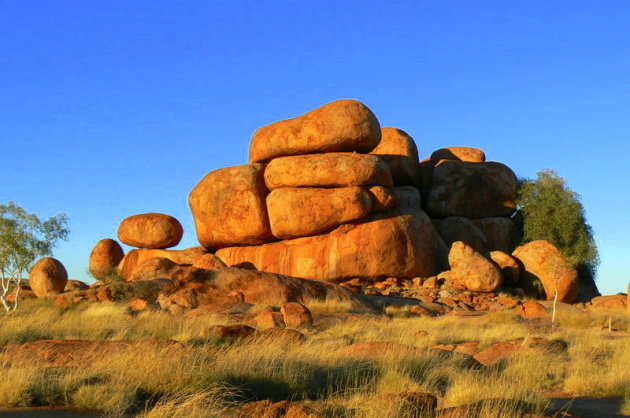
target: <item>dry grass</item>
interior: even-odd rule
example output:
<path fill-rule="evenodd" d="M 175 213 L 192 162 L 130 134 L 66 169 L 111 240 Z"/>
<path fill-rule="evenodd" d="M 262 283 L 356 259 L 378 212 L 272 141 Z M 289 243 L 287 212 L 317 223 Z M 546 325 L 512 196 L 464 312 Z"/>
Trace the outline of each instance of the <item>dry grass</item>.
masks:
<path fill-rule="evenodd" d="M 384 394 L 424 390 L 438 396 L 441 408 L 484 401 L 485 416 L 494 416 L 496 411 L 518 415 L 524 403 L 541 412 L 547 404 L 545 394 L 553 390 L 589 396 L 624 396 L 627 410 L 630 403 L 630 337 L 612 337 L 592 328 L 607 323 L 608 315 L 566 311 L 559 314 L 560 326 L 555 328 L 524 321 L 507 311 L 479 317 L 411 317 L 403 310 L 389 310 L 389 316 L 353 320 L 319 332 L 312 332 L 304 343 L 292 344 L 282 340 L 248 341 L 232 344 L 199 344 L 208 326 L 226 322 L 220 315 L 195 318 L 174 317 L 161 312 L 147 312 L 130 318 L 124 306 L 112 304 L 87 304 L 68 310 L 57 309 L 47 301 L 33 301 L 23 305 L 21 311 L 1 318 L 0 346 L 51 338 L 109 340 L 172 339 L 187 344 L 188 348 L 176 352 L 143 346 L 115 356 L 104 354 L 100 361 L 82 368 L 46 368 L 33 364 L 23 366 L 0 364 L 0 406 L 54 405 L 93 409 L 112 416 L 135 413 L 145 417 L 207 416 L 217 415 L 246 401 L 264 399 L 305 401 L 327 416 L 393 417 L 406 415 L 400 403 L 387 400 Z M 566 341 L 570 345 L 566 353 L 551 354 L 540 351 L 525 351 L 497 365 L 480 370 L 466 368 L 462 359 L 443 357 L 427 347 L 437 344 L 479 341 L 482 347 L 502 339 L 541 337 Z M 413 353 L 396 352 L 365 358 L 347 355 L 341 348 L 360 341 L 378 341 L 404 344 L 417 348 Z M 311 305 L 312 311 L 325 313 L 340 312 L 351 307 L 328 304 Z M 616 314 L 613 318 L 614 328 L 630 332 L 630 317 Z"/>

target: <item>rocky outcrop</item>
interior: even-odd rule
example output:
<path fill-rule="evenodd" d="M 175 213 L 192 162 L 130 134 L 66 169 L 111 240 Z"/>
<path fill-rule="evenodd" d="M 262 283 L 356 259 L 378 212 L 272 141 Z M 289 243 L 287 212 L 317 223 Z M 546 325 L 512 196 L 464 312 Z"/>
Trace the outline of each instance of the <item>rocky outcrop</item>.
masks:
<path fill-rule="evenodd" d="M 418 151 L 417 146 L 413 138 L 404 131 L 396 128 L 383 128 L 381 141 L 377 147 L 373 149 L 370 153 L 378 156 L 385 161 L 391 172 L 395 186 L 402 186 L 406 185 L 419 187 L 421 180 L 421 174 L 420 167 L 418 163 Z"/>
<path fill-rule="evenodd" d="M 477 163 L 443 160 L 433 168 L 432 184 L 429 190 L 426 205 L 427 212 L 430 216 L 438 218 L 453 216 L 461 216 L 469 218 L 508 217 L 512 215 L 516 206 L 517 180 L 515 174 L 506 166 L 497 162 Z"/>
<path fill-rule="evenodd" d="M 206 248 L 220 248 L 233 245 L 253 245 L 268 242 L 274 239 L 269 224 L 265 199 L 269 193 L 264 181 L 264 172 L 265 166 L 261 164 L 250 164 L 221 169 L 210 172 L 197 184 L 190 194 L 189 203 L 195 222 L 198 241 Z"/>
<path fill-rule="evenodd" d="M 154 249 L 161 249 L 168 248 L 178 245 L 183 235 L 183 228 L 179 221 L 171 216 L 159 213 L 145 213 L 132 216 L 125 219 L 121 222 L 118 231 L 118 237 L 121 242 L 128 245 L 141 248 Z"/>
<path fill-rule="evenodd" d="M 348 187 L 327 189 L 321 188 L 300 188 L 294 187 L 277 189 L 272 191 L 267 198 L 267 204 L 271 229 L 274 236 L 281 239 L 286 239 L 316 235 L 330 230 L 342 224 L 361 219 L 367 217 L 372 211 L 374 204 L 372 195 L 366 188 L 356 187 Z"/>
<path fill-rule="evenodd" d="M 363 104 L 355 100 L 339 100 L 325 105 L 303 115 L 292 119 L 280 121 L 261 128 L 255 132 L 250 145 L 250 163 L 267 162 L 278 157 L 296 155 L 332 152 L 368 152 L 378 145 L 381 139 L 380 125 L 375 115 Z"/>
<path fill-rule="evenodd" d="M 132 273 L 137 266 L 150 259 L 159 258 L 164 258 L 172 261 L 178 264 L 191 265 L 203 256 L 209 253 L 204 247 L 194 247 L 182 250 L 136 249 L 129 252 L 123 259 L 119 265 L 118 270 L 118 274 L 124 279 L 128 281 Z"/>
<path fill-rule="evenodd" d="M 323 154 L 314 154 L 275 158 L 267 165 L 264 175 L 266 185 L 271 190 L 286 187 L 338 187 L 379 185 L 389 187 L 393 187 L 392 175 L 386 163 L 377 156 L 353 153 L 327 153 Z"/>
<path fill-rule="evenodd" d="M 503 277 L 500 269 L 492 262 L 488 260 L 468 245 L 460 241 L 453 243 L 449 255 L 449 262 L 451 269 L 449 277 L 456 282 L 465 286 L 469 291 L 492 292 L 502 285 L 503 281 Z"/>
<path fill-rule="evenodd" d="M 215 253 L 228 265 L 239 265 L 245 263 L 255 266 L 257 270 L 304 278 L 324 280 L 335 280 L 354 277 L 428 277 L 441 271 L 446 248 L 426 214 L 419 207 L 420 199 L 418 190 L 411 188 L 395 188 L 398 203 L 395 209 L 385 212 L 374 214 L 363 220 L 344 224 L 329 233 L 317 236 L 288 240 L 257 246 L 223 248 Z"/>
<path fill-rule="evenodd" d="M 98 280 L 102 280 L 106 281 L 116 274 L 118 266 L 124 256 L 124 251 L 118 242 L 112 239 L 107 238 L 99 241 L 92 250 L 89 260 L 89 272 Z"/>
<path fill-rule="evenodd" d="M 39 260 L 32 268 L 29 275 L 29 286 L 38 298 L 46 297 L 61 293 L 63 292 L 68 281 L 68 274 L 65 268 L 61 262 L 51 257 L 47 257 Z"/>
<path fill-rule="evenodd" d="M 553 300 L 557 288 L 558 294 L 558 301 L 566 303 L 574 303 L 578 294 L 578 277 L 577 272 L 570 264 L 559 249 L 547 241 L 537 240 L 526 244 L 517 248 L 512 255 L 522 263 L 523 269 L 519 282 L 519 286 L 526 290 L 529 294 L 549 300 Z"/>

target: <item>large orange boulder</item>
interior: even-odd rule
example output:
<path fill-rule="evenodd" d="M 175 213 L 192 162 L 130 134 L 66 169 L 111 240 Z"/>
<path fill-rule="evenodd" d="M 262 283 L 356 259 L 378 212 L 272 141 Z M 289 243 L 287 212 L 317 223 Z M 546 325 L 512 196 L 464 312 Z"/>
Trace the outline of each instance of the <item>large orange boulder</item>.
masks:
<path fill-rule="evenodd" d="M 272 191 L 267 198 L 267 205 L 272 232 L 275 237 L 285 239 L 316 235 L 330 230 L 342 224 L 367 217 L 372 211 L 374 204 L 372 195 L 367 189 L 355 186 L 350 187 L 326 189 L 322 188 L 283 188 Z"/>
<path fill-rule="evenodd" d="M 432 184 L 428 194 L 426 209 L 430 216 L 437 218 L 452 216 L 461 216 L 469 218 L 508 217 L 514 212 L 516 206 L 517 180 L 512 170 L 503 164 L 495 162 L 477 163 L 443 160 L 433 168 Z"/>
<path fill-rule="evenodd" d="M 404 131 L 396 128 L 383 128 L 381 141 L 378 146 L 369 153 L 377 155 L 387 163 L 392 174 L 395 186 L 399 186 L 408 185 L 418 187 L 421 182 L 421 171 L 418 162 L 418 151 L 414 139 Z"/>
<path fill-rule="evenodd" d="M 469 147 L 446 147 L 435 151 L 431 155 L 430 160 L 435 163 L 437 163 L 441 160 L 451 160 L 469 162 L 486 162 L 486 157 L 484 151 L 480 149 Z"/>
<path fill-rule="evenodd" d="M 512 255 L 522 263 L 523 269 L 518 285 L 529 293 L 539 297 L 543 297 L 549 300 L 553 300 L 557 288 L 558 294 L 558 301 L 566 303 L 572 303 L 576 300 L 579 288 L 577 271 L 570 264 L 559 249 L 544 239 L 530 242 L 517 248 Z M 541 284 L 544 289 L 539 289 Z"/>
<path fill-rule="evenodd" d="M 250 162 L 267 162 L 275 158 L 284 156 L 331 152 L 368 152 L 378 145 L 381 139 L 381 132 L 379 123 L 376 117 L 368 107 L 356 100 L 337 100 L 298 117 L 277 122 L 259 129 L 255 132 L 250 145 Z"/>
<path fill-rule="evenodd" d="M 438 232 L 444 240 L 447 245 L 450 246 L 457 241 L 461 241 L 466 243 L 478 252 L 486 252 L 488 246 L 486 237 L 482 231 L 469 219 L 462 217 L 449 217 L 444 219 L 433 219 L 432 221 Z"/>
<path fill-rule="evenodd" d="M 123 259 L 118 267 L 118 274 L 124 279 L 128 281 L 136 267 L 148 260 L 156 258 L 164 258 L 172 261 L 178 264 L 191 265 L 197 262 L 200 258 L 209 253 L 204 247 L 193 247 L 188 249 L 180 250 L 152 249 L 135 249 L 129 252 Z"/>
<path fill-rule="evenodd" d="M 449 277 L 454 281 L 463 285 L 469 290 L 483 292 L 492 292 L 502 285 L 503 281 L 503 277 L 501 271 L 497 265 L 487 259 L 465 243 L 459 241 L 452 244 L 448 258 L 451 269 Z"/>
<path fill-rule="evenodd" d="M 107 238 L 99 241 L 92 250 L 89 260 L 89 272 L 98 280 L 102 280 L 106 281 L 111 277 L 116 274 L 116 270 L 124 255 L 124 251 L 118 242 L 112 239 Z"/>
<path fill-rule="evenodd" d="M 489 259 L 499 266 L 502 272 L 504 278 L 504 282 L 511 285 L 515 285 L 518 283 L 521 273 L 521 267 L 519 263 L 516 258 L 508 254 L 501 251 L 493 251 L 488 254 Z"/>
<path fill-rule="evenodd" d="M 268 242 L 274 239 L 269 224 L 265 199 L 269 193 L 264 181 L 265 164 L 250 164 L 215 170 L 206 175 L 195 187 L 191 192 L 189 198 L 189 203 L 196 227 L 197 237 L 200 244 L 207 248 L 219 248 L 234 245 L 253 245 Z"/>
<path fill-rule="evenodd" d="M 120 225 L 118 231 L 118 237 L 121 242 L 128 245 L 141 248 L 160 249 L 176 246 L 180 241 L 183 235 L 183 230 L 182 226 L 178 220 L 171 216 L 159 213 L 145 213 L 132 216 L 123 220 Z"/>
<path fill-rule="evenodd" d="M 376 156 L 366 154 L 348 153 L 325 153 L 321 154 L 302 155 L 276 158 L 267 165 L 264 175 L 266 185 L 271 190 L 286 187 L 325 187 L 368 186 L 377 185 L 393 187 L 392 177 L 387 165 L 383 160 Z"/>
<path fill-rule="evenodd" d="M 39 298 L 51 296 L 63 292 L 68 281 L 68 274 L 62 263 L 54 258 L 50 257 L 46 257 L 41 259 L 35 263 L 30 272 L 29 277 L 29 285 L 35 295 Z"/>
<path fill-rule="evenodd" d="M 258 270 L 311 279 L 330 280 L 359 277 L 429 277 L 441 271 L 444 254 L 448 251 L 426 214 L 419 208 L 420 198 L 418 190 L 411 187 L 395 188 L 398 203 L 396 209 L 375 214 L 363 220 L 342 225 L 329 233 L 317 236 L 293 239 L 257 246 L 223 248 L 215 253 L 228 265 L 253 265 Z"/>
<path fill-rule="evenodd" d="M 484 234 L 487 240 L 487 247 L 488 251 L 502 251 L 510 254 L 515 249 L 516 235 L 516 228 L 513 220 L 505 217 L 488 217 L 490 218 L 473 219 L 472 221 Z"/>

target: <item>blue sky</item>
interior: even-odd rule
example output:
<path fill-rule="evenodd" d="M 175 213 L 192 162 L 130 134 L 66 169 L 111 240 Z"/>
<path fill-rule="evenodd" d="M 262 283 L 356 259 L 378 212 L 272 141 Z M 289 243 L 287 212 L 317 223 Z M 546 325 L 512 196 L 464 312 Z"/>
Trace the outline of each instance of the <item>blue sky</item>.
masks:
<path fill-rule="evenodd" d="M 340 97 L 363 100 L 376 114 L 383 126 L 397 126 L 415 137 L 422 158 L 441 146 L 474 146 L 484 149 L 489 159 L 508 163 L 520 177 L 533 177 L 540 168 L 555 168 L 582 197 L 588 219 L 594 229 L 602 260 L 598 283 L 604 293 L 624 292 L 630 279 L 628 254 L 630 151 L 630 3 L 626 1 L 346 1 L 342 2 L 266 1 L 0 1 L 0 202 L 11 200 L 45 217 L 64 210 L 71 218 L 71 240 L 60 245 L 54 255 L 66 264 L 72 278 L 86 279 L 87 260 L 93 244 L 103 237 L 115 237 L 118 224 L 125 216 L 155 210 L 177 216 L 186 232 L 180 248 L 196 245 L 193 222 L 187 206 L 187 194 L 206 173 L 217 168 L 245 163 L 251 134 L 261 125 L 300 114 Z"/>

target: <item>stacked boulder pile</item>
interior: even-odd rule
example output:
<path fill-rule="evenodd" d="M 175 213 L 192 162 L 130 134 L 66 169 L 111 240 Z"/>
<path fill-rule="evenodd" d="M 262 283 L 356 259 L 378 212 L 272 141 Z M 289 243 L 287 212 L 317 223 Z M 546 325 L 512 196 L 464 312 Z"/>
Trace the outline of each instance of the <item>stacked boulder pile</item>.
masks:
<path fill-rule="evenodd" d="M 351 298 L 353 293 L 405 296 L 453 307 L 500 306 L 514 307 L 516 302 L 500 299 L 499 291 L 551 300 L 557 292 L 560 302 L 574 303 L 579 294 L 577 273 L 557 248 L 545 241 L 535 241 L 515 249 L 515 224 L 511 218 L 516 208 L 517 178 L 509 166 L 487 160 L 484 151 L 475 148 L 453 147 L 439 149 L 420 162 L 415 139 L 399 128 L 383 128 L 371 110 L 356 100 L 338 100 L 296 118 L 276 122 L 259 129 L 251 139 L 249 164 L 214 170 L 203 177 L 188 196 L 200 246 L 182 250 L 169 249 L 180 242 L 183 232 L 180 222 L 168 215 L 153 213 L 132 216 L 122 221 L 118 233 L 119 241 L 136 248 L 125 254 L 117 242 L 108 238 L 97 243 L 90 258 L 90 272 L 104 282 L 118 276 L 128 283 L 166 279 L 173 285 L 166 291 L 161 283 L 154 294 L 164 309 L 176 306 L 193 308 L 215 301 L 273 301 L 285 303 L 311 297 Z"/>

